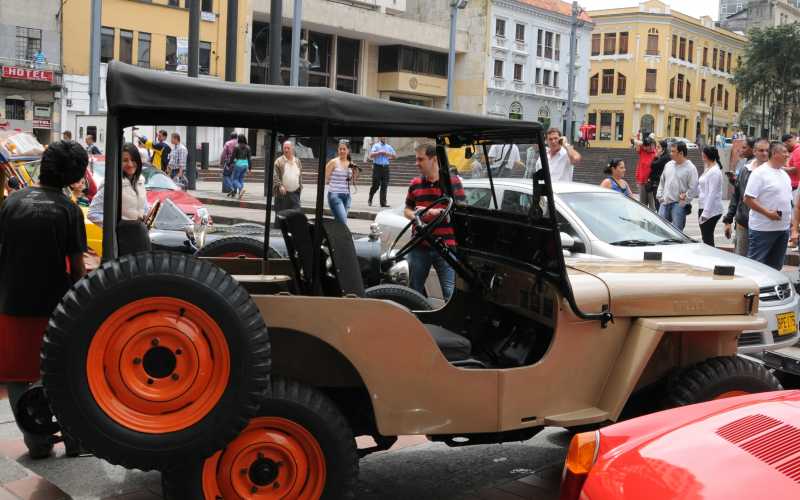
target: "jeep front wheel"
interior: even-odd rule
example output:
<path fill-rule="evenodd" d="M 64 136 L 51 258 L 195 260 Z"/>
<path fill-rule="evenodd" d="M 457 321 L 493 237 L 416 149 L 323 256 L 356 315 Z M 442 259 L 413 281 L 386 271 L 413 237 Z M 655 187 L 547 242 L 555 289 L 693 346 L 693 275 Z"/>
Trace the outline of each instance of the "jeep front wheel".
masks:
<path fill-rule="evenodd" d="M 241 434 L 225 448 L 206 460 L 166 470 L 162 475 L 163 495 L 168 500 L 188 498 L 197 499 L 225 499 L 264 498 L 325 499 L 351 498 L 357 480 L 358 460 L 354 437 L 346 420 L 331 400 L 317 389 L 289 380 L 273 377 L 269 391 L 259 413 Z"/>
<path fill-rule="evenodd" d="M 730 397 L 762 392 L 781 390 L 782 386 L 772 373 L 762 366 L 738 357 L 714 357 L 686 368 L 668 381 L 665 406 L 670 408 Z"/>

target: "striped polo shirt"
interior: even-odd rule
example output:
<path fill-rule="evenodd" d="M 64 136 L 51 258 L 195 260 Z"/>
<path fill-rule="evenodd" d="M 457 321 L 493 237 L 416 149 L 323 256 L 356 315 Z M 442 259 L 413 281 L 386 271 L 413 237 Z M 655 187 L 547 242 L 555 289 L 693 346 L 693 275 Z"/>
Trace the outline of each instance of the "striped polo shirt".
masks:
<path fill-rule="evenodd" d="M 439 181 L 433 182 L 429 181 L 426 177 L 422 176 L 411 179 L 406 200 L 406 207 L 414 210 L 420 207 L 429 207 L 436 200 L 446 195 Z M 455 233 L 452 224 L 448 221 L 444 221 L 433 233 L 434 237 L 442 237 L 448 246 L 456 246 Z M 466 202 L 465 193 L 460 178 L 452 174 L 450 178 L 453 191 L 453 195 L 456 202 Z M 434 208 L 446 208 L 445 203 L 441 203 Z M 422 245 L 428 245 L 424 241 Z"/>

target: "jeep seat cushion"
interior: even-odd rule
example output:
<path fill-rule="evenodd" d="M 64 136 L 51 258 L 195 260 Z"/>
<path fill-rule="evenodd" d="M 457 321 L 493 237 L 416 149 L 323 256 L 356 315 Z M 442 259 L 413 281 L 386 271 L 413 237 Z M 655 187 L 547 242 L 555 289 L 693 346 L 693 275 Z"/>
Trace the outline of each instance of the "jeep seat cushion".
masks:
<path fill-rule="evenodd" d="M 437 325 L 425 324 L 425 326 L 433 338 L 446 359 L 449 361 L 458 361 L 468 359 L 471 353 L 471 344 L 470 340 L 463 336 Z"/>

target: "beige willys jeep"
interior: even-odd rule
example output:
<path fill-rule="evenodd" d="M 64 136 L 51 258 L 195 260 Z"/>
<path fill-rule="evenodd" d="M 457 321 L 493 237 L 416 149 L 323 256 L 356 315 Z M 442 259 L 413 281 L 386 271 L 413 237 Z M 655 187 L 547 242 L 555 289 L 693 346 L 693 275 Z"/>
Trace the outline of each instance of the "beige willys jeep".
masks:
<path fill-rule="evenodd" d="M 714 273 L 665 262 L 564 261 L 546 161 L 534 184 L 534 202 L 524 214 L 464 206 L 442 197 L 443 215 L 427 225 L 417 221 L 410 247 L 425 242 L 439 252 L 457 271 L 457 290 L 446 306 L 433 311 L 417 293 L 391 285 L 364 291 L 349 229 L 323 216 L 323 175 L 319 175 L 314 222 L 297 210 L 277 215 L 291 259 L 199 259 L 177 254 L 148 252 L 137 224 L 119 220 L 120 143 L 123 127 L 153 121 L 191 125 L 263 128 L 289 135 L 315 138 L 322 173 L 328 139 L 369 135 L 429 137 L 437 142 L 444 194 L 451 193 L 444 146 L 487 147 L 492 144 L 535 142 L 544 151 L 540 124 L 455 113 L 382 101 L 316 88 L 265 87 L 181 78 L 111 62 L 108 73 L 108 130 L 103 265 L 75 285 L 53 314 L 43 350 L 43 383 L 49 403 L 62 428 L 98 456 L 126 467 L 162 470 L 168 498 L 338 498 L 352 496 L 361 455 L 389 447 L 399 435 L 419 434 L 453 446 L 529 439 L 545 426 L 584 427 L 663 408 L 743 393 L 780 389 L 778 381 L 763 368 L 736 357 L 737 338 L 742 330 L 760 329 L 756 284 L 721 268 Z M 459 248 L 450 250 L 431 234 L 448 216 L 455 229 Z M 378 446 L 358 451 L 355 436 L 372 436 Z M 271 193 L 272 173 L 270 168 L 265 192 Z"/>

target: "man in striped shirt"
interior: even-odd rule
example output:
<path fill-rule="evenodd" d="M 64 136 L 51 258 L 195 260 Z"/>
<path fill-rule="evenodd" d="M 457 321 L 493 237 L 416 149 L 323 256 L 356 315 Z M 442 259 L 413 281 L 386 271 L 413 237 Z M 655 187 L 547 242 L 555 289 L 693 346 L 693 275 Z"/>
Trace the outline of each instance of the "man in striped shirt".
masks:
<path fill-rule="evenodd" d="M 435 144 L 421 144 L 416 149 L 416 164 L 422 175 L 413 179 L 409 186 L 404 213 L 406 218 L 413 220 L 417 211 L 431 206 L 437 199 L 448 195 L 440 182 L 440 173 Z M 425 295 L 425 282 L 432 266 L 436 269 L 444 299 L 449 300 L 453 293 L 455 285 L 455 271 L 436 250 L 424 240 L 408 254 L 407 259 L 409 263 L 411 287 Z M 440 238 L 448 247 L 456 247 L 456 242 L 454 229 L 449 219 L 442 222 L 432 233 L 434 238 Z M 465 195 L 460 179 L 455 175 L 451 175 L 450 179 L 455 202 L 465 203 Z M 429 223 L 436 219 L 447 205 L 441 203 L 424 214 L 423 223 Z"/>

